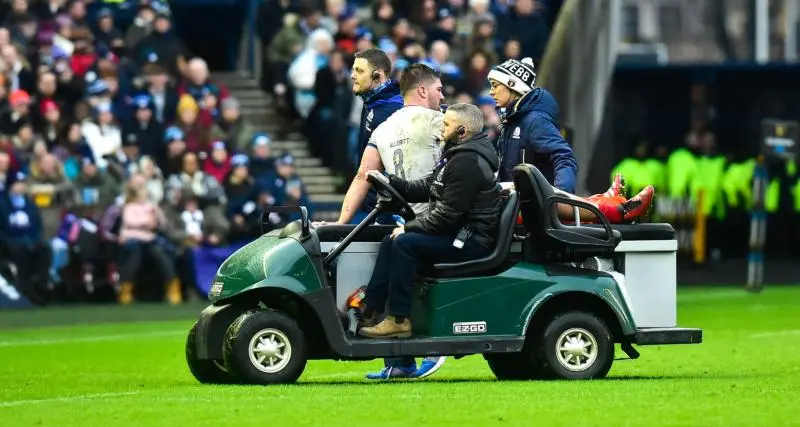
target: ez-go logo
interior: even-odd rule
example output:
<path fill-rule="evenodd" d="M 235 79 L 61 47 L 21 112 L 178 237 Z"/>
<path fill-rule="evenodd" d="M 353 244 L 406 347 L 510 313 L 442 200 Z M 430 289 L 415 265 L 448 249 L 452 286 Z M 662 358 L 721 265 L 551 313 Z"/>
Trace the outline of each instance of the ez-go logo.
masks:
<path fill-rule="evenodd" d="M 453 324 L 453 334 L 475 334 L 486 333 L 487 329 L 486 322 L 484 321 L 477 322 L 457 322 Z"/>

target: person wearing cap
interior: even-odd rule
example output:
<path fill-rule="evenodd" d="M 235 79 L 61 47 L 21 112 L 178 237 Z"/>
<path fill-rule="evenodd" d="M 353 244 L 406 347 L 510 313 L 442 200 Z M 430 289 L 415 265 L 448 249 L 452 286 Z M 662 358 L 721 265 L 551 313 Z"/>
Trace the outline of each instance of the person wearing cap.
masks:
<path fill-rule="evenodd" d="M 29 123 L 32 118 L 30 112 L 30 107 L 31 99 L 29 93 L 23 90 L 17 90 L 10 93 L 8 100 L 11 109 L 3 112 L 0 118 L 0 133 L 7 134 L 16 134 L 20 126 L 24 124 Z"/>
<path fill-rule="evenodd" d="M 229 236 L 232 241 L 242 241 L 256 237 L 260 230 L 260 211 L 256 202 L 256 181 L 249 173 L 249 158 L 243 154 L 237 154 L 231 157 L 231 171 L 226 178 L 223 184 L 227 198 L 226 217 L 230 220 L 231 226 Z M 269 204 L 274 204 L 274 199 Z"/>
<path fill-rule="evenodd" d="M 206 174 L 215 178 L 218 183 L 222 184 L 229 173 L 231 169 L 231 160 L 225 142 L 221 140 L 212 141 L 210 154 L 204 161 L 203 166 L 203 170 Z"/>
<path fill-rule="evenodd" d="M 308 198 L 308 195 L 300 177 L 296 173 L 295 159 L 290 153 L 284 152 L 275 159 L 277 177 L 271 182 L 270 192 L 275 198 L 275 204 L 283 206 L 305 206 L 309 218 L 313 218 L 313 210 Z M 290 222 L 300 218 L 299 214 L 282 215 L 284 222 Z"/>
<path fill-rule="evenodd" d="M 149 156 L 155 158 L 159 158 L 162 154 L 164 150 L 164 126 L 156 121 L 152 109 L 152 98 L 146 94 L 140 94 L 132 98 L 130 107 L 133 112 L 133 119 L 126 123 L 123 129 L 123 145 L 127 145 L 134 144 L 138 146 L 140 154 Z"/>
<path fill-rule="evenodd" d="M 517 165 L 524 162 L 532 164 L 538 168 L 553 186 L 565 192 L 575 193 L 578 165 L 572 149 L 561 135 L 557 122 L 558 106 L 554 98 L 546 89 L 535 86 L 536 75 L 533 62 L 529 57 L 521 61 L 510 59 L 492 68 L 488 75 L 488 79 L 491 86 L 490 94 L 501 111 L 502 129 L 497 145 L 500 156 L 500 167 L 499 178 L 501 182 L 511 181 L 511 170 Z"/>
<path fill-rule="evenodd" d="M 574 196 L 577 178 L 578 165 L 572 149 L 561 135 L 557 121 L 558 106 L 552 95 L 543 88 L 534 86 L 536 75 L 533 62 L 529 57 L 519 61 L 510 59 L 492 69 L 487 77 L 491 85 L 490 94 L 502 112 L 501 131 L 497 144 L 500 160 L 499 181 L 512 182 L 511 171 L 519 163 L 528 163 L 536 166 L 553 187 L 569 197 L 581 199 L 594 204 L 613 223 L 632 221 L 645 213 L 650 207 L 653 196 L 653 188 L 649 187 L 629 200 L 619 197 L 623 185 L 621 177 L 616 178 L 608 192 L 585 199 Z M 559 218 L 571 221 L 574 217 L 574 208 L 560 203 L 557 207 Z M 580 209 L 580 218 L 585 221 L 593 221 L 597 219 L 590 211 Z"/>
<path fill-rule="evenodd" d="M 105 157 L 116 155 L 120 150 L 122 146 L 122 134 L 120 128 L 117 126 L 110 102 L 103 101 L 94 106 L 93 110 L 94 116 L 92 120 L 84 121 L 81 128 L 83 135 L 86 139 L 87 144 L 91 147 L 95 158 L 99 167 L 105 168 L 108 163 Z"/>
<path fill-rule="evenodd" d="M 186 151 L 185 134 L 181 129 L 176 126 L 171 126 L 165 130 L 164 137 L 164 142 L 166 146 L 166 151 L 162 156 L 157 156 L 157 162 L 166 176 L 169 176 L 179 172 L 182 167 L 182 158 Z"/>
<path fill-rule="evenodd" d="M 270 136 L 267 133 L 259 132 L 252 135 L 249 162 L 250 174 L 257 180 L 274 178 L 275 172 L 275 160 L 272 155 L 271 142 Z"/>
<path fill-rule="evenodd" d="M 392 64 L 386 53 L 378 49 L 368 49 L 370 50 L 356 52 L 351 74 L 353 93 L 362 98 L 364 105 L 362 109 L 357 151 L 358 155 L 357 164 L 361 164 L 363 156 L 371 138 L 373 131 L 398 110 L 403 107 L 404 102 L 398 82 L 390 79 Z M 377 200 L 377 193 L 371 187 L 360 207 L 361 217 L 373 209 Z M 377 219 L 379 223 L 394 223 L 390 215 L 383 215 Z"/>
<path fill-rule="evenodd" d="M 186 68 L 185 51 L 186 50 L 181 41 L 170 32 L 171 27 L 170 14 L 168 9 L 164 9 L 157 11 L 154 19 L 152 31 L 147 35 L 133 48 L 132 57 L 140 67 L 142 67 L 153 62 L 167 70 L 171 76 L 179 76 L 181 71 Z"/>
<path fill-rule="evenodd" d="M 34 202 L 27 195 L 26 175 L 21 172 L 17 172 L 6 194 L 0 198 L 0 257 L 11 261 L 18 268 L 20 281 L 19 286 L 23 293 L 29 293 L 39 301 L 40 293 L 45 287 L 50 266 L 50 251 L 43 238 L 40 211 Z"/>

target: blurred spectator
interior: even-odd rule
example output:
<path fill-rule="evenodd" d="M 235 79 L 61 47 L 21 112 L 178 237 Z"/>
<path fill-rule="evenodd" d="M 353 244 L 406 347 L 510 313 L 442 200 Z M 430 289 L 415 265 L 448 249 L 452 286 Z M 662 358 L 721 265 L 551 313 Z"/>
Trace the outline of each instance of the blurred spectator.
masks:
<path fill-rule="evenodd" d="M 210 156 L 205 159 L 203 166 L 203 171 L 207 174 L 215 179 L 219 183 L 223 183 L 231 169 L 230 158 L 224 142 L 219 140 L 212 143 Z"/>
<path fill-rule="evenodd" d="M 0 151 L 0 198 L 2 198 L 6 193 L 12 181 L 11 168 L 11 159 L 7 152 Z"/>
<path fill-rule="evenodd" d="M 465 78 L 463 84 L 462 89 L 469 94 L 473 96 L 477 96 L 488 88 L 487 79 L 488 74 L 493 64 L 488 54 L 481 50 L 475 50 L 470 55 Z"/>
<path fill-rule="evenodd" d="M 373 2 L 372 7 L 372 18 L 369 23 L 373 36 L 377 38 L 381 38 L 390 35 L 392 27 L 397 19 L 397 16 L 391 0 L 378 0 Z"/>
<path fill-rule="evenodd" d="M 236 241 L 246 240 L 257 235 L 260 230 L 261 212 L 256 202 L 256 183 L 249 171 L 249 160 L 246 155 L 238 154 L 231 158 L 232 169 L 224 183 L 225 192 L 228 199 L 226 210 L 226 216 L 231 224 L 231 240 Z M 274 197 L 266 204 L 271 206 L 275 202 Z"/>
<path fill-rule="evenodd" d="M 32 118 L 30 114 L 30 97 L 27 91 L 21 90 L 15 90 L 9 95 L 8 99 L 10 110 L 3 112 L 0 118 L 0 132 L 7 134 L 16 134 L 20 127 L 31 122 Z"/>
<path fill-rule="evenodd" d="M 187 146 L 185 142 L 185 134 L 181 129 L 175 126 L 172 126 L 166 129 L 164 139 L 166 146 L 166 153 L 160 163 L 160 166 L 166 177 L 174 174 L 179 173 L 182 168 L 183 157 L 187 151 Z"/>
<path fill-rule="evenodd" d="M 221 117 L 216 123 L 218 128 L 215 136 L 226 141 L 231 150 L 237 152 L 246 152 L 249 146 L 254 130 L 253 126 L 241 115 L 241 109 L 239 101 L 235 98 L 229 97 L 221 103 Z"/>
<path fill-rule="evenodd" d="M 138 171 L 145 180 L 145 186 L 148 190 L 148 195 L 151 201 L 156 204 L 160 204 L 164 198 L 164 178 L 163 174 L 151 157 L 147 156 L 142 156 L 138 162 Z"/>
<path fill-rule="evenodd" d="M 92 217 L 99 215 L 111 204 L 120 192 L 120 186 L 117 180 L 99 168 L 91 158 L 85 157 L 82 162 L 81 172 L 75 180 L 75 205 L 81 208 L 80 210 L 81 216 Z"/>
<path fill-rule="evenodd" d="M 328 57 L 334 47 L 333 38 L 327 30 L 318 29 L 310 34 L 305 50 L 292 62 L 288 72 L 289 80 L 295 91 L 294 105 L 301 118 L 307 119 L 316 101 L 316 98 L 313 91 L 317 73 L 321 69 L 327 66 Z"/>
<path fill-rule="evenodd" d="M 167 200 L 173 207 L 180 206 L 183 191 L 189 191 L 196 198 L 207 222 L 209 230 L 207 237 L 208 242 L 213 245 L 220 244 L 228 230 L 229 224 L 224 215 L 224 207 L 226 203 L 226 199 L 223 188 L 216 179 L 200 170 L 197 154 L 187 152 L 183 157 L 183 167 L 181 172 L 168 178 L 166 184 Z"/>
<path fill-rule="evenodd" d="M 178 95 L 189 94 L 196 102 L 199 108 L 210 117 L 218 117 L 220 104 L 230 96 L 227 87 L 211 80 L 206 62 L 200 58 L 194 58 L 189 61 L 187 68 L 187 79 L 182 85 L 178 87 Z"/>
<path fill-rule="evenodd" d="M 296 173 L 295 161 L 292 155 L 288 153 L 284 153 L 276 159 L 276 166 L 277 176 L 271 184 L 271 193 L 275 198 L 275 204 L 283 206 L 306 206 L 310 218 L 313 212 L 311 206 L 308 202 L 308 195 L 300 177 Z M 285 223 L 299 219 L 299 214 L 281 214 L 283 224 Z"/>
<path fill-rule="evenodd" d="M 270 137 L 265 133 L 258 133 L 253 136 L 251 153 L 249 161 L 250 171 L 251 175 L 257 179 L 274 175 L 275 171 L 275 162 L 273 158 L 270 145 L 271 141 Z"/>
<path fill-rule="evenodd" d="M 40 211 L 42 224 L 42 235 L 47 237 L 55 235 L 59 227 L 64 209 L 70 207 L 73 200 L 72 185 L 64 172 L 63 166 L 54 155 L 45 153 L 39 160 L 31 164 L 28 180 L 28 191 L 33 201 Z"/>
<path fill-rule="evenodd" d="M 544 15 L 538 6 L 538 2 L 531 0 L 516 0 L 513 7 L 498 26 L 499 30 L 498 36 L 504 43 L 513 38 L 521 41 L 520 55 L 524 57 L 531 57 L 536 64 L 542 59 L 549 36 L 549 29 Z"/>
<path fill-rule="evenodd" d="M 9 90 L 13 93 L 17 91 L 22 91 L 27 95 L 35 90 L 36 77 L 34 71 L 28 62 L 15 45 L 11 44 L 7 44 L 1 48 L 0 53 L 6 70 L 5 74 L 9 85 Z"/>
<path fill-rule="evenodd" d="M 155 12 L 149 2 L 138 2 L 138 8 L 137 13 L 125 36 L 126 45 L 131 47 L 135 46 L 149 34 L 152 30 L 155 17 Z"/>
<path fill-rule="evenodd" d="M 153 108 L 152 99 L 147 95 L 138 95 L 132 99 L 132 106 L 134 110 L 134 117 L 123 127 L 124 139 L 128 144 L 134 144 L 138 149 L 140 155 L 156 158 L 163 152 L 164 142 L 163 144 L 164 130 L 163 125 L 155 119 L 152 109 Z"/>
<path fill-rule="evenodd" d="M 185 59 L 186 55 L 186 49 L 178 38 L 170 32 L 171 28 L 170 16 L 167 11 L 163 10 L 156 13 L 154 19 L 152 31 L 140 40 L 137 44 L 133 46 L 133 57 L 140 67 L 150 63 L 156 64 L 163 68 L 172 76 L 178 76 L 182 70 L 186 67 Z"/>
<path fill-rule="evenodd" d="M 317 72 L 314 89 L 316 102 L 308 120 L 307 132 L 315 154 L 322 158 L 327 164 L 339 170 L 346 169 L 348 165 L 346 155 L 348 126 L 346 126 L 350 111 L 349 107 L 353 97 L 350 87 L 349 71 L 342 52 L 336 51 L 331 54 L 328 66 L 321 69 Z"/>
<path fill-rule="evenodd" d="M 195 153 L 206 152 L 210 142 L 210 131 L 209 122 L 207 116 L 201 117 L 202 113 L 192 95 L 185 94 L 180 97 L 177 108 L 177 115 L 175 124 L 183 133 L 183 140 L 186 145 L 186 151 Z"/>
<path fill-rule="evenodd" d="M 81 131 L 87 143 L 92 150 L 96 162 L 101 168 L 105 168 L 108 163 L 106 156 L 113 156 L 117 154 L 122 147 L 122 139 L 121 130 L 116 122 L 110 102 L 101 102 L 94 107 L 93 118 L 82 123 Z"/>
<path fill-rule="evenodd" d="M 146 87 L 145 91 L 152 99 L 153 110 L 156 121 L 162 125 L 172 123 L 175 119 L 179 97 L 176 89 L 170 85 L 169 77 L 164 69 L 156 64 L 150 64 L 143 69 L 146 81 Z"/>
<path fill-rule="evenodd" d="M 50 264 L 50 251 L 42 233 L 42 224 L 39 210 L 36 205 L 27 195 L 26 176 L 19 171 L 14 177 L 14 181 L 10 184 L 8 192 L 0 199 L 0 257 L 14 263 L 18 270 L 19 281 L 18 285 L 21 291 L 29 296 L 39 295 L 46 286 Z"/>
<path fill-rule="evenodd" d="M 158 232 L 166 227 L 166 221 L 163 211 L 149 200 L 146 187 L 136 187 L 129 185 L 126 191 L 125 204 L 122 210 L 119 236 L 120 252 L 120 286 L 119 301 L 123 304 L 130 304 L 134 298 L 134 283 L 145 256 L 155 264 L 164 280 L 167 300 L 173 304 L 181 303 L 182 298 L 181 289 L 175 273 L 174 261 L 168 252 L 165 241 L 159 238 Z"/>
<path fill-rule="evenodd" d="M 356 14 L 356 10 L 351 6 L 347 6 L 342 9 L 338 15 L 338 31 L 334 30 L 335 34 L 334 39 L 336 48 L 351 57 L 355 52 L 356 45 L 359 26 L 359 19 Z"/>
<path fill-rule="evenodd" d="M 306 37 L 320 26 L 322 15 L 320 11 L 313 8 L 302 8 L 299 18 L 294 15 L 286 15 L 284 26 L 270 43 L 268 54 L 272 61 L 271 72 L 273 80 L 273 87 L 272 92 L 276 95 L 279 105 L 287 114 L 294 106 L 293 93 L 289 92 L 291 88 L 287 84 L 287 75 L 290 65 L 295 57 L 302 52 L 305 46 Z"/>

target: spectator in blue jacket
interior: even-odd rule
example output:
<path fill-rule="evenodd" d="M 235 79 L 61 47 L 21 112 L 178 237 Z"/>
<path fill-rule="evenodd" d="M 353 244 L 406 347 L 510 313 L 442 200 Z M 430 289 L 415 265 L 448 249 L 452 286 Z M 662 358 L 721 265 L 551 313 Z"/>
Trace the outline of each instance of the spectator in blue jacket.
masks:
<path fill-rule="evenodd" d="M 24 293 L 34 302 L 41 302 L 39 291 L 45 289 L 50 265 L 50 252 L 42 236 L 42 223 L 39 211 L 35 204 L 27 195 L 26 177 L 22 172 L 18 172 L 4 197 L 0 198 L 0 258 L 9 260 L 17 267 L 20 289 Z"/>
<path fill-rule="evenodd" d="M 272 183 L 271 193 L 275 198 L 275 205 L 284 206 L 305 206 L 309 217 L 312 218 L 313 213 L 306 189 L 301 179 L 297 174 L 296 170 L 294 157 L 288 153 L 284 153 L 275 160 L 277 176 Z M 299 214 L 284 215 L 284 221 L 293 221 L 300 218 Z"/>
<path fill-rule="evenodd" d="M 351 75 L 353 93 L 361 97 L 364 102 L 361 118 L 358 151 L 358 165 L 361 161 L 361 158 L 373 131 L 390 116 L 404 105 L 398 82 L 390 79 L 392 64 L 386 53 L 379 49 L 369 49 L 356 53 Z M 368 212 L 373 209 L 377 201 L 377 192 L 371 188 L 361 209 Z M 384 215 L 378 218 L 379 223 L 393 223 L 392 215 Z M 356 216 L 356 220 L 361 220 L 360 216 Z"/>
<path fill-rule="evenodd" d="M 501 109 L 501 131 L 497 144 L 500 160 L 499 181 L 511 181 L 511 170 L 517 165 L 524 162 L 535 165 L 553 186 L 567 192 L 575 193 L 578 165 L 572 149 L 560 133 L 557 122 L 558 106 L 552 95 L 545 88 L 535 87 L 535 75 L 533 61 L 529 58 L 525 58 L 521 61 L 510 59 L 494 67 L 487 76 L 491 86 L 490 94 L 494 99 L 497 107 Z"/>

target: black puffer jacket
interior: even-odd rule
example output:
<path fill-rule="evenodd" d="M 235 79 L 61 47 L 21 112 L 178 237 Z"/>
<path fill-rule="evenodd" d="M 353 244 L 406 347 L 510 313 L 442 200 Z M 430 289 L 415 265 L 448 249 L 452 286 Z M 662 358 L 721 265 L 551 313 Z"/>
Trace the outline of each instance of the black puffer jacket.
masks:
<path fill-rule="evenodd" d="M 405 231 L 437 235 L 454 235 L 466 225 L 472 233 L 470 239 L 488 249 L 492 248 L 494 244 L 501 205 L 500 196 L 500 189 L 495 176 L 499 162 L 496 152 L 486 133 L 482 133 L 459 143 L 447 146 L 440 160 L 429 177 L 409 182 L 395 176 L 390 176 L 390 184 L 410 203 L 429 202 L 429 209 L 426 213 L 405 224 Z"/>

